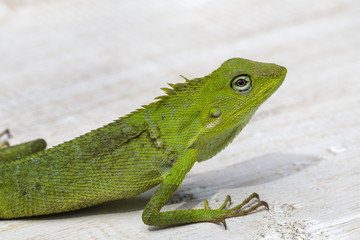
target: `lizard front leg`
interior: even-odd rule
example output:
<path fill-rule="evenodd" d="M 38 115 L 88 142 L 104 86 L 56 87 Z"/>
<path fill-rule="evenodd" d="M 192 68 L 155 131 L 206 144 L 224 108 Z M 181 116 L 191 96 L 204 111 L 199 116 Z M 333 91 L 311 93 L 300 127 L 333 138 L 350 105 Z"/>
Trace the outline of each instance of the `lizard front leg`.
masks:
<path fill-rule="evenodd" d="M 193 149 L 189 149 L 179 156 L 179 157 L 164 180 L 151 198 L 149 202 L 146 206 L 142 216 L 142 218 L 145 224 L 157 226 L 166 226 L 192 223 L 203 222 L 223 223 L 226 229 L 225 219 L 233 217 L 246 215 L 252 212 L 261 206 L 269 207 L 265 202 L 261 201 L 248 209 L 242 210 L 242 207 L 248 203 L 253 199 L 259 197 L 255 193 L 251 195 L 239 205 L 230 209 L 225 209 L 228 202 L 230 202 L 230 196 L 227 197 L 224 203 L 219 209 L 210 209 L 206 200 L 205 203 L 205 209 L 199 209 L 179 210 L 163 212 L 160 212 L 161 209 L 176 190 L 179 187 L 185 176 L 190 170 L 194 164 L 197 158 L 197 150 Z"/>

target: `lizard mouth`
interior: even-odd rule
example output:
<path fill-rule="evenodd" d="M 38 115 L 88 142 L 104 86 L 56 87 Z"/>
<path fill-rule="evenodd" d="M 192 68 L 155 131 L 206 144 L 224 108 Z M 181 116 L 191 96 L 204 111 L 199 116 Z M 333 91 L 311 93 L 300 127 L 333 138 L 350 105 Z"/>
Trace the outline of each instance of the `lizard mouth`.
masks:
<path fill-rule="evenodd" d="M 282 84 L 284 80 L 287 73 L 287 69 L 283 67 L 279 66 L 279 71 L 273 73 L 272 75 L 274 79 L 274 81 L 277 81 L 277 84 L 272 85 L 268 88 L 265 90 L 260 92 L 260 94 L 264 96 L 265 94 L 266 99 L 272 95 Z"/>
<path fill-rule="evenodd" d="M 276 83 L 272 85 L 265 89 L 259 91 L 256 95 L 248 105 L 248 107 L 252 108 L 255 110 L 277 90 L 282 84 L 285 78 L 287 72 L 286 68 L 282 67 L 280 67 L 279 71 L 273 73 L 272 75 Z"/>

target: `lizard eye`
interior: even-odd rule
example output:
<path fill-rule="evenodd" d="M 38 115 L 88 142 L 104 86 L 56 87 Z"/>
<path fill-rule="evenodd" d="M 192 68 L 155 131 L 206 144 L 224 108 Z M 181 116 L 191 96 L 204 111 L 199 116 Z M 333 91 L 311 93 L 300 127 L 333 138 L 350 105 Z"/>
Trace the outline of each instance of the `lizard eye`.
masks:
<path fill-rule="evenodd" d="M 242 92 L 250 90 L 252 87 L 252 82 L 250 76 L 246 75 L 239 75 L 232 80 L 231 85 L 232 89 L 236 92 Z"/>

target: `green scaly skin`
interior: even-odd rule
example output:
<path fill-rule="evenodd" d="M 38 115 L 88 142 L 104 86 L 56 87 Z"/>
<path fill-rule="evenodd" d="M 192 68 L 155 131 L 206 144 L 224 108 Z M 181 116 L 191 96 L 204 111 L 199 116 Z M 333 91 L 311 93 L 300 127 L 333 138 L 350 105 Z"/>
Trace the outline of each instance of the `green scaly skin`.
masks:
<path fill-rule="evenodd" d="M 209 159 L 227 146 L 247 123 L 260 105 L 278 89 L 286 76 L 286 69 L 274 64 L 264 63 L 238 58 L 234 58 L 227 61 L 209 75 L 177 84 L 169 84 L 172 88 L 164 88 L 166 95 L 158 97 L 159 100 L 133 112 L 103 127 L 44 151 L 46 144 L 44 140 L 37 140 L 15 146 L 0 149 L 0 218 L 6 219 L 50 214 L 74 210 L 117 199 L 131 198 L 160 184 L 144 210 L 142 217 L 144 222 L 149 225 L 164 226 L 203 222 L 225 223 L 226 218 L 245 215 L 262 206 L 268 207 L 266 203 L 261 201 L 246 210 L 241 208 L 252 199 L 258 198 L 257 194 L 253 194 L 241 204 L 228 210 L 227 205 L 230 201 L 229 195 L 219 209 L 211 210 L 205 200 L 205 209 L 200 209 L 159 212 L 180 185 L 187 173 L 195 163 Z"/>

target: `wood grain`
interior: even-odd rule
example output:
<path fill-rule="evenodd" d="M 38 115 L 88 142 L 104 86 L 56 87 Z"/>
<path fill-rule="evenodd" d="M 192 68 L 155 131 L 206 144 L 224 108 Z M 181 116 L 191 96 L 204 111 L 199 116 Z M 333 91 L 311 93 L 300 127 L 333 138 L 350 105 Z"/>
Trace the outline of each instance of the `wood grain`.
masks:
<path fill-rule="evenodd" d="M 227 194 L 231 194 L 235 204 L 255 191 L 270 204 L 270 210 L 226 221 L 229 229 L 225 231 L 222 226 L 206 223 L 163 229 L 148 227 L 141 222 L 141 213 L 152 192 L 146 193 L 134 199 L 113 202 L 74 212 L 45 217 L 6 221 L 0 221 L 0 239 L 323 239 L 360 239 L 360 86 L 359 82 L 360 50 L 360 4 L 357 0 L 305 1 L 238 1 L 234 0 L 216 1 L 159 1 L 29 0 L 2 0 L 0 6 L 0 131 L 9 127 L 13 136 L 9 141 L 13 144 L 41 137 L 46 139 L 51 147 L 103 125 L 149 102 L 162 93 L 160 89 L 168 82 L 182 82 L 179 73 L 189 78 L 200 77 L 209 73 L 230 57 L 242 57 L 260 61 L 275 62 L 288 68 L 287 79 L 275 95 L 265 103 L 239 137 L 223 152 L 209 161 L 196 165 L 186 178 L 172 202 L 165 209 L 184 209 L 192 207 L 203 207 L 202 201 L 209 198 L 211 206 L 219 206 Z"/>

